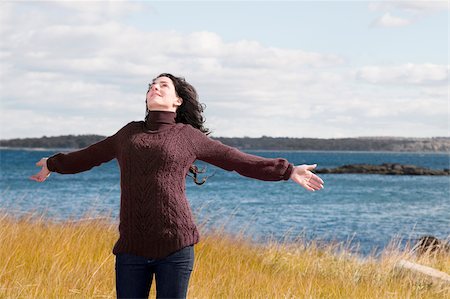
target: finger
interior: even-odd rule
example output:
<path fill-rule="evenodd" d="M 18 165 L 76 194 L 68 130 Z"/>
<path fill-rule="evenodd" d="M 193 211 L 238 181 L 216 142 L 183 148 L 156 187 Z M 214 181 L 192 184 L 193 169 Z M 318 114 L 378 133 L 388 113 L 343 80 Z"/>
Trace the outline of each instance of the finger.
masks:
<path fill-rule="evenodd" d="M 309 191 L 315 191 L 314 188 L 311 187 L 309 183 L 306 182 L 306 183 L 301 184 L 301 186 L 302 186 Z"/>
<path fill-rule="evenodd" d="M 315 189 L 308 186 L 307 190 L 312 191 L 312 192 L 317 191 Z"/>
<path fill-rule="evenodd" d="M 314 165 L 309 165 L 306 167 L 308 170 L 312 170 L 312 169 L 316 168 L 317 164 L 312 164 Z"/>
<path fill-rule="evenodd" d="M 321 178 L 316 175 L 313 174 L 312 179 L 311 177 L 311 181 L 313 181 L 317 183 L 319 183 L 323 185 L 324 183 L 324 182 Z"/>
<path fill-rule="evenodd" d="M 29 178 L 37 182 L 40 182 L 40 179 L 38 178 L 39 177 L 33 176 Z"/>
<path fill-rule="evenodd" d="M 308 182 L 303 179 L 296 179 L 298 178 L 294 179 L 295 182 L 301 186 L 309 191 L 316 191 L 308 185 Z"/>
<path fill-rule="evenodd" d="M 44 160 L 42 159 L 36 163 L 36 166 L 44 166 Z"/>
<path fill-rule="evenodd" d="M 308 185 L 312 188 L 316 190 L 320 190 L 322 188 L 320 184 L 310 181 Z"/>
<path fill-rule="evenodd" d="M 307 184 L 313 188 L 318 190 L 322 187 L 319 186 L 323 185 L 318 182 L 312 180 L 307 183 Z"/>

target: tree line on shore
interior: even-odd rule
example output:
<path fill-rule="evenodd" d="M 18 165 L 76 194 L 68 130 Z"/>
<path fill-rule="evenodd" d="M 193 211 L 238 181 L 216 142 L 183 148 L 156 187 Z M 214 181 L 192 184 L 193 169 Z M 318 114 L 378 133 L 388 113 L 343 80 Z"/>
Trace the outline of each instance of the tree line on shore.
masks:
<path fill-rule="evenodd" d="M 346 138 L 332 138 L 328 139 L 318 138 L 307 138 L 273 137 L 264 136 L 256 138 L 250 137 L 210 137 L 225 144 L 244 150 L 318 150 L 329 151 L 388 151 L 411 152 L 450 152 L 450 137 L 411 138 L 405 137 L 368 137 Z M 74 149 L 86 147 L 105 138 L 107 136 L 97 135 L 63 135 L 52 137 L 44 136 L 40 138 L 19 138 L 4 140 L 0 140 L 0 146 L 4 147 L 21 148 L 70 148 Z"/>

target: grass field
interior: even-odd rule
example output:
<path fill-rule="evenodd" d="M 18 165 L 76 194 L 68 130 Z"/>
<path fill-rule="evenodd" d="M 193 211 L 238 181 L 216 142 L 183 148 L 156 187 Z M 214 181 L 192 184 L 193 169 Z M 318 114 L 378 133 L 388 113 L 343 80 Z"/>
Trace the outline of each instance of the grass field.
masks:
<path fill-rule="evenodd" d="M 406 250 L 391 249 L 384 251 L 380 257 L 368 257 L 363 260 L 350 254 L 344 245 L 319 246 L 314 242 L 281 243 L 273 242 L 261 246 L 250 242 L 242 236 L 231 236 L 219 231 L 202 233 L 202 239 L 195 247 L 195 262 L 188 293 L 188 298 L 400 298 L 450 298 L 450 284 L 394 266 L 402 258 L 450 273 L 450 254 L 415 256 Z M 0 214 L 0 298 L 115 298 L 114 257 L 111 252 L 117 237 L 117 225 L 108 218 L 78 221 L 53 222 L 35 215 L 24 216 L 19 218 Z M 155 298 L 155 283 L 153 283 L 150 298 Z"/>

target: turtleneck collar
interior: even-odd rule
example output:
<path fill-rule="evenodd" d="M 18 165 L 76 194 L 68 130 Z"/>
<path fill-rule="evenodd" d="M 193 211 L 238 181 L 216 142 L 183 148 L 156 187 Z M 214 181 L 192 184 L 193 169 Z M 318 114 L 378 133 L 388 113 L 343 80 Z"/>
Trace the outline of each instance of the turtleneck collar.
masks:
<path fill-rule="evenodd" d="M 172 125 L 176 124 L 175 117 L 176 119 L 176 112 L 168 111 L 166 111 L 150 110 L 147 118 L 146 125 L 147 129 L 154 131 L 164 129 L 167 127 L 171 127 Z"/>

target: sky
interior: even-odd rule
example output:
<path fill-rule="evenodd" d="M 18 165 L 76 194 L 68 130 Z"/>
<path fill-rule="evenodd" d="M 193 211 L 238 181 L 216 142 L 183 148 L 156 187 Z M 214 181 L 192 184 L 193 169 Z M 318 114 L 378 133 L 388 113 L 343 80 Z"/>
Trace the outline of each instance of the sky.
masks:
<path fill-rule="evenodd" d="M 309 138 L 378 137 L 426 137 L 449 136 L 450 128 L 449 79 L 449 1 L 208 1 L 66 1 L 50 2 L 1 1 L 0 9 L 0 139 L 87 134 L 112 135 L 129 122 L 143 120 L 145 115 L 145 96 L 149 82 L 158 75 L 166 72 L 183 77 L 195 87 L 204 106 L 205 126 L 212 131 L 211 137 L 259 137 L 263 136 Z"/>

